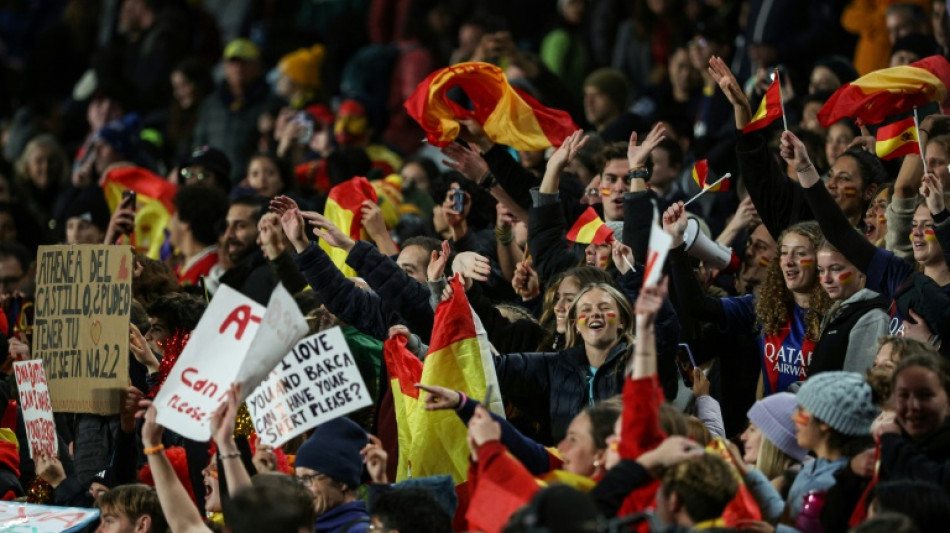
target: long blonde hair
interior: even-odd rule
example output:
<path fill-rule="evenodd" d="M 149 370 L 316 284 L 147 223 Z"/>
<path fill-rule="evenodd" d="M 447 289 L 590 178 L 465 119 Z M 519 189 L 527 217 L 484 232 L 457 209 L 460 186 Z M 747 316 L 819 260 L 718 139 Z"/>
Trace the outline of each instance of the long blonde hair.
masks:
<path fill-rule="evenodd" d="M 763 434 L 761 439 L 756 462 L 756 469 L 763 473 L 767 479 L 771 480 L 783 475 L 787 469 L 797 462 L 796 460 L 781 450 Z"/>
<path fill-rule="evenodd" d="M 577 294 L 568 312 L 567 346 L 572 347 L 583 340 L 576 330 L 577 304 L 586 293 L 596 289 L 604 291 L 616 301 L 619 313 L 618 324 L 622 324 L 619 333 L 619 341 L 626 342 L 628 346 L 632 346 L 634 342 L 634 328 L 635 328 L 633 307 L 624 294 L 613 286 L 607 283 L 598 282 L 584 286 Z"/>
<path fill-rule="evenodd" d="M 755 305 L 756 319 L 764 334 L 771 335 L 779 333 L 788 322 L 794 305 L 793 295 L 786 285 L 780 266 L 781 260 L 780 253 L 778 258 L 773 259 L 768 268 L 765 281 L 759 287 Z M 817 279 L 809 294 L 809 305 L 804 318 L 807 339 L 815 340 L 819 338 L 822 317 L 831 306 L 832 302 Z M 800 235 L 809 240 L 816 252 L 824 239 L 817 222 L 810 221 L 796 224 L 786 229 L 780 236 L 778 240 L 779 247 L 789 233 Z"/>

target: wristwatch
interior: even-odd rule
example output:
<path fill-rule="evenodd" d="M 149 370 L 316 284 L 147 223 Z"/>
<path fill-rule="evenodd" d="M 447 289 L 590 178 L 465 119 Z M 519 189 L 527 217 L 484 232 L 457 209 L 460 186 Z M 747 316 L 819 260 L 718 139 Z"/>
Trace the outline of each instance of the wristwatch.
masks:
<path fill-rule="evenodd" d="M 651 175 L 651 170 L 644 166 L 639 167 L 631 168 L 628 172 L 628 178 L 633 179 L 642 179 L 648 182 Z"/>

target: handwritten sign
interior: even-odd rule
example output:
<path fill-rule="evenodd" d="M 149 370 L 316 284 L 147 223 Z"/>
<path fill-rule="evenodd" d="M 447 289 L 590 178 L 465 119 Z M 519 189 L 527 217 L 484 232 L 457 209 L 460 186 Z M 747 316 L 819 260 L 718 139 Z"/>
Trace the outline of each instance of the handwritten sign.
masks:
<path fill-rule="evenodd" d="M 7 533 L 69 533 L 81 531 L 99 517 L 99 510 L 94 509 L 38 505 L 14 502 L 0 501 L 0 531 Z"/>
<path fill-rule="evenodd" d="M 32 360 L 31 361 L 15 362 L 13 366 L 27 436 L 29 444 L 30 457 L 34 458 L 37 453 L 46 453 L 56 455 L 58 451 L 58 443 L 47 381 L 41 360 Z"/>
<path fill-rule="evenodd" d="M 40 246 L 38 253 L 38 267 L 36 276 L 35 317 L 32 352 L 34 357 L 43 361 L 54 409 L 58 411 L 109 414 L 119 414 L 122 390 L 128 385 L 129 319 L 132 299 L 131 282 L 134 266 L 130 247 L 107 245 L 76 245 L 72 246 Z"/>
<path fill-rule="evenodd" d="M 340 328 L 336 327 L 302 339 L 247 399 L 247 408 L 261 443 L 272 446 L 278 446 L 319 424 L 372 404 L 371 398 Z"/>
<path fill-rule="evenodd" d="M 221 285 L 154 401 L 157 409 L 157 422 L 192 440 L 207 441 L 210 437 L 209 417 L 225 399 L 230 383 L 243 383 L 243 390 L 253 390 L 272 369 L 278 365 L 287 352 L 307 331 L 307 324 L 290 294 L 280 285 L 273 291 L 267 309 L 226 285 Z"/>

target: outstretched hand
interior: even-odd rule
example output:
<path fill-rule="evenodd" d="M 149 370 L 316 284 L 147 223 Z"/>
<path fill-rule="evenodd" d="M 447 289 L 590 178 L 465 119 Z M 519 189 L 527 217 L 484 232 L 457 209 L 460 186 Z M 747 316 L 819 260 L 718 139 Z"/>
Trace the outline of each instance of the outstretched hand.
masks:
<path fill-rule="evenodd" d="M 629 168 L 635 168 L 645 166 L 653 149 L 657 147 L 666 137 L 666 128 L 663 122 L 658 122 L 647 135 L 641 144 L 637 145 L 638 137 L 636 131 L 632 132 L 628 143 L 627 156 Z"/>
<path fill-rule="evenodd" d="M 792 132 L 786 131 L 781 134 L 780 149 L 780 155 L 798 174 L 800 184 L 804 188 L 810 188 L 820 181 L 820 177 L 811 162 L 808 154 L 803 142 Z"/>
<path fill-rule="evenodd" d="M 448 240 L 443 240 L 441 244 L 441 251 L 432 251 L 431 254 L 430 261 L 427 267 L 427 279 L 430 281 L 435 281 L 440 279 L 444 276 L 444 272 L 447 261 L 451 253 L 451 249 Z"/>
<path fill-rule="evenodd" d="M 415 387 L 428 393 L 428 395 L 425 400 L 425 409 L 429 411 L 455 409 L 459 407 L 461 403 L 462 396 L 460 392 L 436 385 L 424 385 L 416 382 Z"/>
<path fill-rule="evenodd" d="M 233 437 L 238 409 L 240 405 L 238 399 L 240 392 L 240 384 L 232 384 L 227 393 L 226 401 L 219 406 L 212 414 L 210 418 L 210 427 L 213 438 L 219 450 L 234 447 L 234 437 Z"/>
<path fill-rule="evenodd" d="M 929 172 L 923 176 L 919 192 L 925 199 L 926 204 L 932 215 L 936 215 L 943 212 L 946 208 L 943 185 L 940 179 L 931 172 Z"/>
<path fill-rule="evenodd" d="M 301 214 L 308 224 L 313 226 L 313 234 L 322 239 L 328 244 L 333 247 L 340 248 L 348 252 L 355 246 L 355 241 L 347 235 L 328 219 L 319 213 L 311 212 L 302 212 Z"/>
<path fill-rule="evenodd" d="M 726 97 L 733 106 L 734 110 L 735 125 L 737 130 L 741 130 L 751 121 L 752 115 L 751 106 L 747 98 L 735 77 L 724 61 L 720 57 L 712 56 L 709 61 L 708 72 L 723 92 Z"/>
<path fill-rule="evenodd" d="M 663 229 L 674 238 L 670 248 L 676 248 L 682 245 L 684 241 L 684 237 L 687 226 L 688 218 L 683 202 L 678 202 L 671 205 L 663 214 L 662 219 Z"/>
<path fill-rule="evenodd" d="M 588 136 L 584 134 L 583 130 L 576 130 L 562 141 L 561 145 L 548 160 L 546 169 L 560 172 L 573 161 L 579 151 L 587 142 Z"/>

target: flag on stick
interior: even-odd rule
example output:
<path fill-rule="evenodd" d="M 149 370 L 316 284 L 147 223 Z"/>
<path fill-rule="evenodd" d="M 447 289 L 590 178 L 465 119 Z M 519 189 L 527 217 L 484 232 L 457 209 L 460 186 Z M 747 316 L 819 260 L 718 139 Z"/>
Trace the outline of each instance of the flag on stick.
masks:
<path fill-rule="evenodd" d="M 608 243 L 613 240 L 614 236 L 612 231 L 597 214 L 593 207 L 589 207 L 577 220 L 573 226 L 567 234 L 566 238 L 573 242 L 584 244 L 592 244 L 599 245 Z"/>
<path fill-rule="evenodd" d="M 876 143 L 875 148 L 877 156 L 884 160 L 889 160 L 910 154 L 920 154 L 917 131 L 914 116 L 903 119 L 879 128 L 876 133 Z"/>
<path fill-rule="evenodd" d="M 779 118 L 784 117 L 779 77 L 776 75 L 762 99 L 756 112 L 749 123 L 742 129 L 743 133 L 750 133 L 765 128 Z"/>

